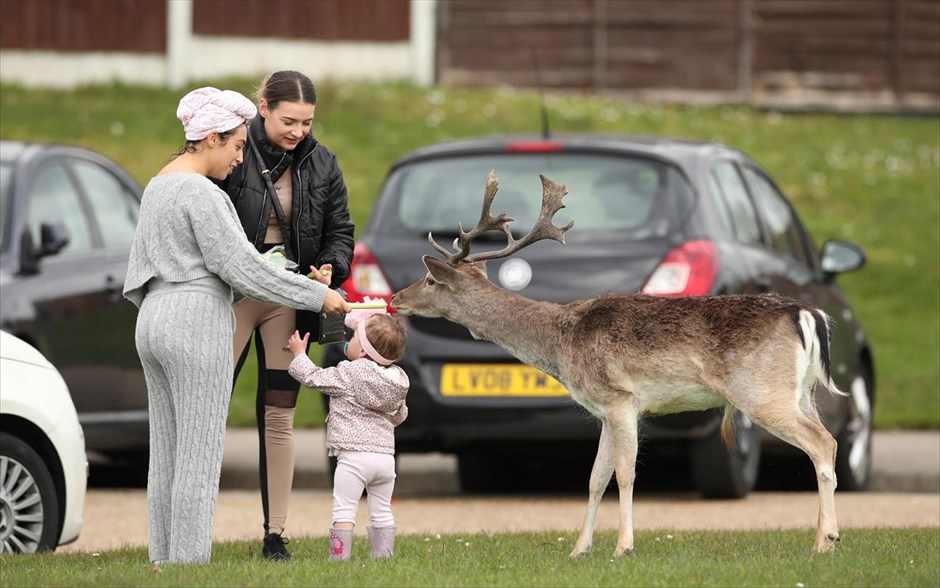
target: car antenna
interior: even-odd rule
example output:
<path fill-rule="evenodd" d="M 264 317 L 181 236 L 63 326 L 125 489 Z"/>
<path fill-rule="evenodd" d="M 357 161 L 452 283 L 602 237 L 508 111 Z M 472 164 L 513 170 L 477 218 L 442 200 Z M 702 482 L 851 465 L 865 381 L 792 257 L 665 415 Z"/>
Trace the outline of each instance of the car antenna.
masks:
<path fill-rule="evenodd" d="M 548 114 L 544 97 L 543 86 L 541 80 L 539 63 L 536 48 L 532 46 L 532 54 L 535 72 L 536 83 L 539 93 L 539 99 L 542 128 L 542 138 L 547 141 L 550 137 L 550 132 Z"/>

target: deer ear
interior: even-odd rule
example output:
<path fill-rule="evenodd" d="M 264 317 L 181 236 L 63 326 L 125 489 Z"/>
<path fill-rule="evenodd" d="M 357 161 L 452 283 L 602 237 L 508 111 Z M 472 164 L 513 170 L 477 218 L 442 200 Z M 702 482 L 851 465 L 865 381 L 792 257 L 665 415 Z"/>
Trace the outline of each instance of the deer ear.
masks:
<path fill-rule="evenodd" d="M 428 271 L 434 279 L 440 282 L 445 283 L 453 281 L 457 273 L 456 269 L 442 260 L 425 254 L 422 259 Z"/>

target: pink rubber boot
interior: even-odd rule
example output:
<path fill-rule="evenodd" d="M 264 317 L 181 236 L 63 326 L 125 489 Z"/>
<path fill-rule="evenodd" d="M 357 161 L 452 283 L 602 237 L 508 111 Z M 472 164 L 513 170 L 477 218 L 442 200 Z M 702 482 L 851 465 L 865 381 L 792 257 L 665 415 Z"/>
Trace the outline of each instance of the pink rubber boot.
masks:
<path fill-rule="evenodd" d="M 377 559 L 393 557 L 394 553 L 394 547 L 397 527 L 394 526 L 378 528 L 370 526 L 366 528 L 371 545 L 371 556 Z"/>
<path fill-rule="evenodd" d="M 346 560 L 350 559 L 353 536 L 353 529 L 344 529 L 330 528 L 329 535 L 329 560 Z"/>

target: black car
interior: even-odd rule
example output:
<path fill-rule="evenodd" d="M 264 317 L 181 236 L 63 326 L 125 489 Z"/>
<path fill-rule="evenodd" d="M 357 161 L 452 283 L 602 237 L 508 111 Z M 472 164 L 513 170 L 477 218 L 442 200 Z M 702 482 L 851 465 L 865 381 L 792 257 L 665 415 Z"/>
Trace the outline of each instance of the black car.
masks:
<path fill-rule="evenodd" d="M 122 297 L 130 246 L 135 230 L 142 188 L 126 170 L 102 155 L 80 147 L 6 141 L 0 141 L 0 216 L 2 232 L 0 255 L 0 327 L 33 345 L 60 371 L 72 395 L 90 454 L 120 458 L 145 470 L 149 443 L 146 387 L 134 340 L 136 309 Z"/>
<path fill-rule="evenodd" d="M 837 472 L 840 489 L 863 489 L 869 484 L 874 383 L 873 356 L 867 338 L 836 280 L 836 274 L 863 266 L 863 251 L 850 242 L 830 240 L 819 251 L 781 190 L 760 166 L 738 151 L 720 144 L 651 137 L 589 135 L 560 136 L 550 139 L 523 136 L 468 139 L 419 149 L 398 160 L 391 168 L 356 251 L 350 280 L 343 286 L 351 299 L 389 295 L 426 275 L 421 256 L 434 253 L 427 240 L 429 231 L 440 244 L 456 238 L 458 222 L 469 229 L 479 218 L 487 173 L 495 169 L 500 185 L 491 210 L 507 212 L 520 236 L 531 228 L 541 207 L 540 173 L 567 187 L 566 206 L 554 216 L 555 225 L 575 221 L 564 246 L 552 241 L 537 242 L 507 259 L 491 260 L 487 266 L 491 281 L 530 298 L 563 304 L 609 292 L 680 296 L 775 292 L 814 303 L 835 319 L 832 347 L 833 379 L 849 398 L 816 393 L 822 418 L 839 442 Z M 547 377 L 519 377 L 529 370 L 493 343 L 474 339 L 465 328 L 445 320 L 409 317 L 409 344 L 400 364 L 410 376 L 409 417 L 396 431 L 399 452 L 455 452 L 462 486 L 472 490 L 492 489 L 524 477 L 527 466 L 542 461 L 555 466 L 564 458 L 594 458 L 600 425 L 573 402 L 559 382 Z M 810 466 L 809 458 L 742 418 L 737 424 L 739 452 L 728 452 L 719 439 L 720 411 L 710 410 L 643 419 L 641 426 L 642 453 L 676 457 L 686 463 L 693 486 L 708 497 L 740 497 L 756 486 L 761 454 L 797 458 L 796 467 Z M 506 237 L 495 231 L 475 240 L 474 251 L 503 248 Z M 338 348 L 327 348 L 325 363 L 332 366 L 343 358 Z"/>

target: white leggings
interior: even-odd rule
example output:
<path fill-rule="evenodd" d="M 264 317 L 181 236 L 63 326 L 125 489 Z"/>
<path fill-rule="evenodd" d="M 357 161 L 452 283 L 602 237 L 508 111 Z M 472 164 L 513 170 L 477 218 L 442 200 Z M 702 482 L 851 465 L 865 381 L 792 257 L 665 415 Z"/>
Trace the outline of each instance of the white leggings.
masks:
<path fill-rule="evenodd" d="M 367 500 L 372 526 L 379 528 L 395 526 L 395 523 L 391 508 L 391 501 L 396 476 L 394 455 L 389 454 L 340 450 L 338 455 L 337 467 L 334 477 L 333 504 L 333 524 L 344 522 L 355 524 L 359 500 L 364 489 L 368 490 Z"/>

